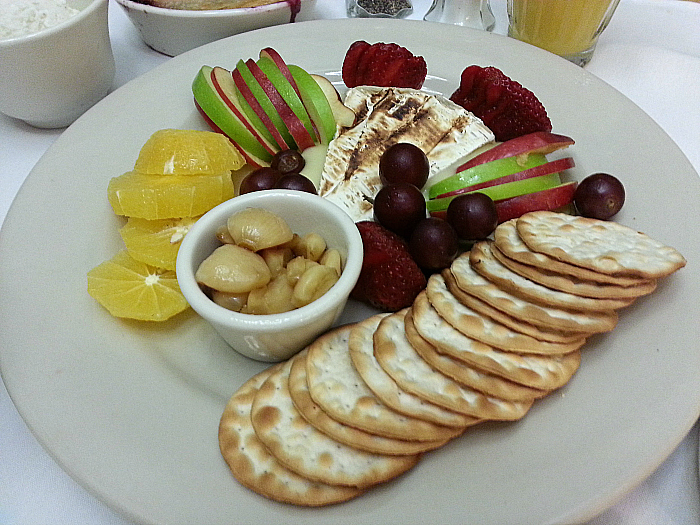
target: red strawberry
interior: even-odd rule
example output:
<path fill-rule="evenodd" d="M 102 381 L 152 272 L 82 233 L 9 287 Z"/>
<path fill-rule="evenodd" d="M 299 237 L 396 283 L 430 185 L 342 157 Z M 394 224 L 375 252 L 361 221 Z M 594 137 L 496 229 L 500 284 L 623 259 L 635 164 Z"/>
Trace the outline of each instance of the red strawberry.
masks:
<path fill-rule="evenodd" d="M 494 133 L 497 141 L 503 142 L 519 136 L 538 131 L 551 131 L 552 126 L 544 107 L 533 93 L 508 77 L 496 67 L 468 66 L 462 73 L 460 87 L 451 95 L 450 99 L 479 117 Z"/>
<path fill-rule="evenodd" d="M 425 288 L 427 282 L 425 276 L 410 255 L 406 243 L 402 238 L 373 221 L 362 221 L 357 223 L 364 245 L 364 256 L 362 269 L 357 283 L 351 295 L 355 299 L 363 301 L 383 311 L 397 311 L 411 305 L 419 292 Z"/>
<path fill-rule="evenodd" d="M 420 89 L 427 75 L 427 66 L 423 57 L 413 55 L 408 49 L 393 43 L 380 43 L 370 44 L 364 41 L 356 41 L 351 45 L 346 54 L 342 68 L 343 80 L 347 87 L 355 87 L 361 85 L 368 85 L 386 87 L 400 87 Z"/>

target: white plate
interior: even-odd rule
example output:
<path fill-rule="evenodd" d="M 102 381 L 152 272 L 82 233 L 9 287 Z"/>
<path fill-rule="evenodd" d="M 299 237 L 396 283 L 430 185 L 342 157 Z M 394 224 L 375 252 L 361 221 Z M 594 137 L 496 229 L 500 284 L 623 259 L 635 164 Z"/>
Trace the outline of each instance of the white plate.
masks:
<path fill-rule="evenodd" d="M 85 114 L 59 138 L 33 170 L 11 208 L 0 237 L 0 367 L 9 393 L 32 431 L 66 471 L 106 503 L 138 522 L 168 524 L 336 523 L 532 523 L 581 521 L 598 513 L 653 471 L 682 439 L 700 413 L 700 310 L 698 305 L 700 237 L 695 233 L 700 179 L 671 139 L 646 115 L 622 95 L 583 70 L 549 54 L 497 35 L 415 21 L 333 20 L 266 29 L 210 44 L 174 59 L 120 89 Z M 158 128 L 203 126 L 191 102 L 190 83 L 202 64 L 233 67 L 239 58 L 256 57 L 261 47 L 274 46 L 286 60 L 314 72 L 337 73 L 349 44 L 357 39 L 398 42 L 426 58 L 432 78 L 426 87 L 452 93 L 463 68 L 471 64 L 494 65 L 535 92 L 548 109 L 556 132 L 571 135 L 578 143 L 567 151 L 577 159 L 576 179 L 598 170 L 617 174 L 626 184 L 629 200 L 618 220 L 678 248 L 690 260 L 687 267 L 661 284 L 656 292 L 623 312 L 614 332 L 592 338 L 584 349 L 582 366 L 568 386 L 538 402 L 520 423 L 482 424 L 438 451 L 432 452 L 411 472 L 344 505 L 315 510 L 290 507 L 260 498 L 234 481 L 220 455 L 217 440 L 218 421 L 226 401 L 242 382 L 264 366 L 231 352 L 209 326 L 190 313 L 164 324 L 150 325 L 113 319 L 86 294 L 86 272 L 120 249 L 119 224 L 106 199 L 107 180 L 131 168 L 141 145 Z M 360 319 L 368 310 L 356 305 L 349 307 L 344 320 Z"/>

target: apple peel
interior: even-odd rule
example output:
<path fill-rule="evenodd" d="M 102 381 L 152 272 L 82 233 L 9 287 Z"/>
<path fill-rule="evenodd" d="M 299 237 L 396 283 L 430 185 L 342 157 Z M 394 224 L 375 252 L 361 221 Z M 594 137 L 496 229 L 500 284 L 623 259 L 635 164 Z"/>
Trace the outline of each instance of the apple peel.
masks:
<path fill-rule="evenodd" d="M 575 163 L 572 157 L 567 157 L 549 162 L 512 174 L 475 184 L 453 191 L 438 195 L 436 199 L 456 196 L 464 193 L 468 193 L 495 186 L 529 179 L 563 171 L 574 167 Z"/>
<path fill-rule="evenodd" d="M 263 90 L 281 118 L 283 123 L 293 138 L 294 144 L 287 144 L 291 147 L 296 147 L 301 151 L 315 144 L 314 140 L 308 130 L 281 95 L 274 85 L 256 63 L 251 58 L 245 64 L 259 85 Z"/>
<path fill-rule="evenodd" d="M 573 139 L 567 136 L 542 131 L 532 133 L 511 139 L 496 146 L 471 159 L 457 169 L 457 172 L 465 170 L 484 163 L 504 158 L 525 155 L 530 155 L 536 153 L 547 154 L 567 147 L 576 143 Z"/>
<path fill-rule="evenodd" d="M 526 213 L 534 211 L 553 211 L 573 203 L 573 196 L 578 183 L 574 181 L 556 186 L 548 189 L 495 202 L 499 223 L 522 216 Z"/>

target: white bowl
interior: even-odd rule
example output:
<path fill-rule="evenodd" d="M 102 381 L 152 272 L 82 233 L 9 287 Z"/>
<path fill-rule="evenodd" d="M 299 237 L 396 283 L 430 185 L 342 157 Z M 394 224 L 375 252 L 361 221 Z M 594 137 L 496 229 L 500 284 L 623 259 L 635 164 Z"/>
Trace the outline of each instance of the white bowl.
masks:
<path fill-rule="evenodd" d="M 293 190 L 265 190 L 238 196 L 214 208 L 198 220 L 184 238 L 178 253 L 176 268 L 178 281 L 183 294 L 193 309 L 203 318 L 208 321 L 227 343 L 238 352 L 250 358 L 261 361 L 274 362 L 289 358 L 331 327 L 341 314 L 360 273 L 363 257 L 362 239 L 352 219 L 338 206 L 316 195 Z M 195 279 L 195 273 L 201 262 L 220 245 L 215 236 L 218 227 L 225 224 L 229 216 L 248 207 L 264 208 L 284 218 L 294 233 L 302 235 L 314 231 L 325 239 L 328 247 L 340 250 L 344 270 L 335 285 L 319 299 L 303 307 L 284 313 L 268 315 L 244 314 L 228 310 L 214 303 L 200 288 Z"/>
<path fill-rule="evenodd" d="M 115 66 L 108 30 L 108 0 L 67 0 L 68 6 L 76 9 L 80 12 L 56 25 L 32 34 L 0 40 L 0 112 L 38 127 L 54 128 L 67 126 L 108 93 L 111 88 L 115 72 Z"/>
<path fill-rule="evenodd" d="M 144 42 L 153 49 L 169 56 L 175 56 L 205 44 L 240 33 L 257 29 L 291 22 L 293 18 L 290 3 L 283 1 L 258 7 L 214 10 L 184 10 L 156 7 L 129 0 L 117 0 L 132 22 L 138 29 Z M 308 9 L 314 0 L 301 0 L 301 11 Z"/>

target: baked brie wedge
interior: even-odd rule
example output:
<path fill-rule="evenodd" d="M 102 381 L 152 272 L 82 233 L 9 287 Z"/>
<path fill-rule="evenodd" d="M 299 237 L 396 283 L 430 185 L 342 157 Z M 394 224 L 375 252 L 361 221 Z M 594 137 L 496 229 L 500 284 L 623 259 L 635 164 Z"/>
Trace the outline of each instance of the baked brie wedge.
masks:
<path fill-rule="evenodd" d="M 408 142 L 420 147 L 427 155 L 430 165 L 429 183 L 451 166 L 456 167 L 460 161 L 481 147 L 494 141 L 494 135 L 476 116 L 442 96 L 406 88 L 386 88 L 367 86 L 359 86 L 348 91 L 344 103 L 357 114 L 355 126 L 341 129 L 329 145 L 319 187 L 319 194 L 345 209 L 355 221 L 372 219 L 373 213 L 372 200 L 382 185 L 379 175 L 379 161 L 385 150 L 395 143 Z"/>

